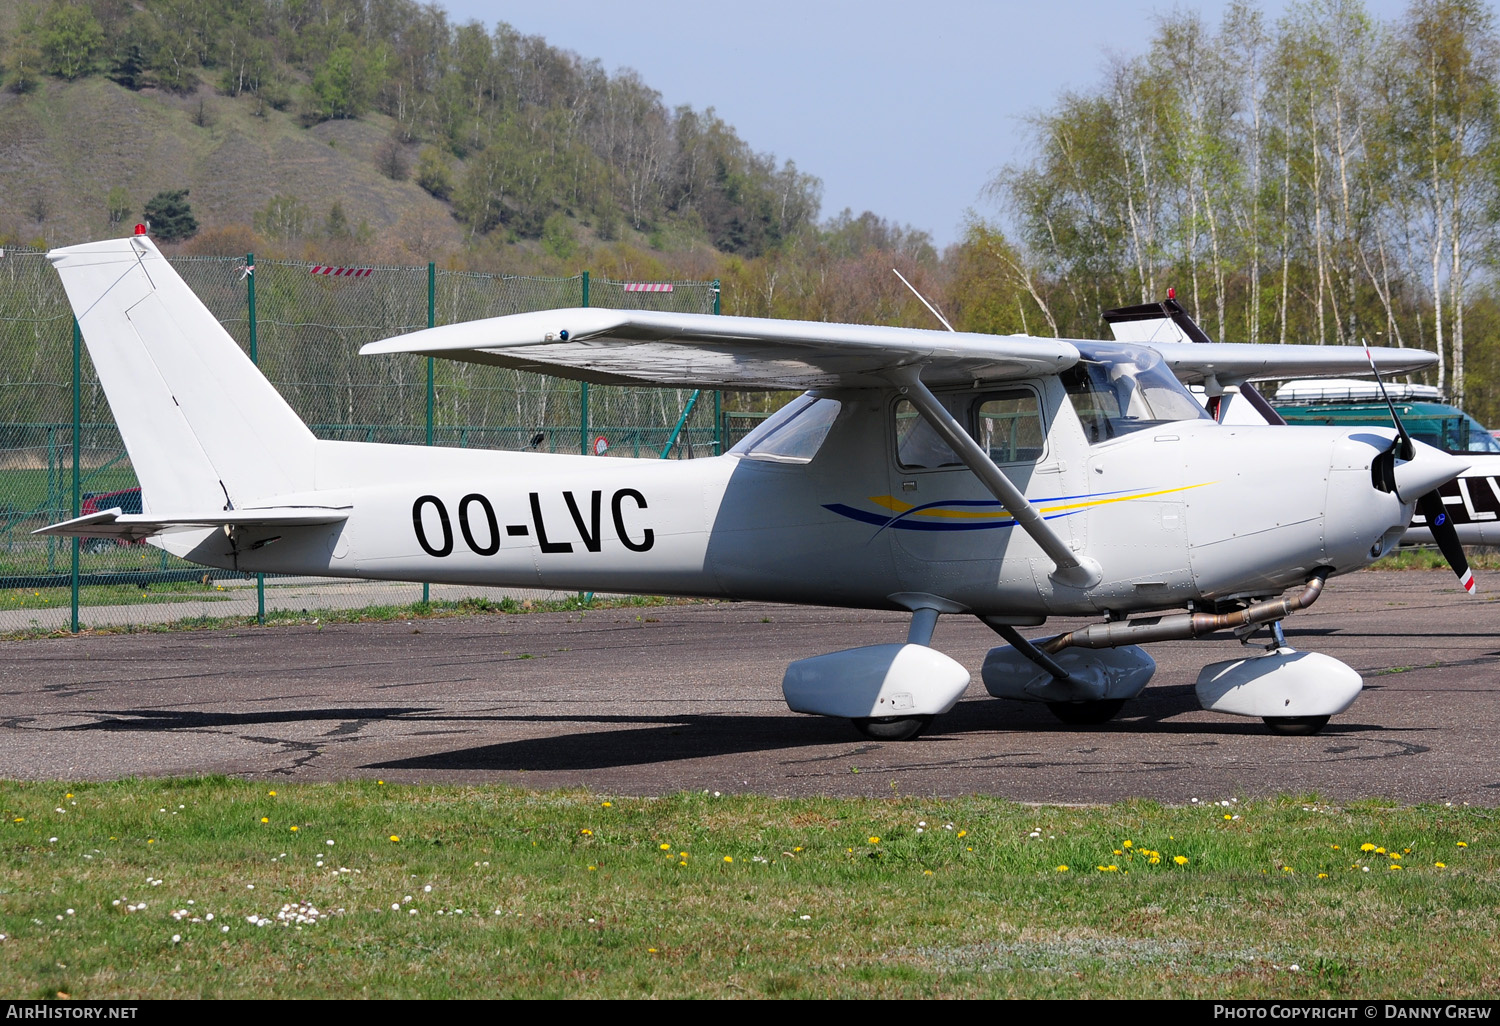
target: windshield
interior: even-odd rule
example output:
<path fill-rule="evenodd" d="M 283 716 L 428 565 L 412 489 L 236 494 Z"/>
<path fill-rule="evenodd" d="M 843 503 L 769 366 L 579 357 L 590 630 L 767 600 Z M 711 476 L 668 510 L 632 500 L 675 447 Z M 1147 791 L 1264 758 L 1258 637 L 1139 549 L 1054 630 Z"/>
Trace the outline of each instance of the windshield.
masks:
<path fill-rule="evenodd" d="M 1079 362 L 1060 376 L 1090 444 L 1173 422 L 1212 419 L 1173 375 L 1158 352 L 1147 347 L 1090 342 L 1074 342 L 1081 353 Z"/>

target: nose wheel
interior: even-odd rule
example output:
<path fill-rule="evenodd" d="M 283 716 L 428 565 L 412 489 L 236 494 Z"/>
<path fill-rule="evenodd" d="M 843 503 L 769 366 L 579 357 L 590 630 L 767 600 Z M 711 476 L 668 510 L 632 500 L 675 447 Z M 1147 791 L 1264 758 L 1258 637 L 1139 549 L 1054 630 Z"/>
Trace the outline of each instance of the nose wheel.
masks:
<path fill-rule="evenodd" d="M 1303 716 L 1301 717 L 1263 717 L 1263 721 L 1272 733 L 1284 736 L 1310 736 L 1318 734 L 1329 721 L 1330 716 Z"/>
<path fill-rule="evenodd" d="M 902 741 L 914 739 L 926 729 L 932 720 L 933 716 L 916 716 L 912 717 L 859 718 L 850 720 L 854 727 L 864 736 L 873 740 L 888 741 Z"/>

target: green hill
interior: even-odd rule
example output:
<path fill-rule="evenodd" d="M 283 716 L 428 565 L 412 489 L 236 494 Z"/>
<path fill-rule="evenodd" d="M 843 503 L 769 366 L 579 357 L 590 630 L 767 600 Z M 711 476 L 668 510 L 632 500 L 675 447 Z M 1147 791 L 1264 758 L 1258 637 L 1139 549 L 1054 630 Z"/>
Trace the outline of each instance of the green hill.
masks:
<path fill-rule="evenodd" d="M 159 191 L 186 188 L 194 212 L 205 231 L 254 223 L 275 196 L 295 198 L 305 212 L 304 236 L 320 236 L 332 206 L 340 203 L 352 231 L 363 221 L 374 236 L 393 234 L 403 219 L 430 252 L 457 248 L 463 235 L 448 206 L 410 181 L 393 181 L 377 170 L 376 153 L 390 139 L 391 119 L 377 113 L 362 119 L 329 120 L 303 129 L 294 116 L 268 107 L 257 117 L 253 99 L 222 96 L 202 84 L 188 95 L 149 88 L 136 93 L 99 76 L 71 83 L 51 78 L 29 93 L 0 92 L 0 225 L 0 235 L 16 242 L 42 241 L 49 246 L 87 240 L 122 231 L 139 218 L 145 202 Z M 109 193 L 123 188 L 130 204 L 124 227 L 110 222 Z"/>

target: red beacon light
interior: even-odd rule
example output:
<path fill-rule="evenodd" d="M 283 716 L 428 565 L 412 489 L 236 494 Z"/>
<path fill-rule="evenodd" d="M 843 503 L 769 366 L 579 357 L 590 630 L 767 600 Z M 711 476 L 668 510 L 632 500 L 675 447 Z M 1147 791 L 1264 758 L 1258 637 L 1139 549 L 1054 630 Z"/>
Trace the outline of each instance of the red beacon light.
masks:
<path fill-rule="evenodd" d="M 143 236 L 147 234 L 146 224 L 138 223 L 134 227 L 133 234 L 137 236 Z"/>
<path fill-rule="evenodd" d="M 1175 300 L 1175 287 L 1168 287 L 1168 300 Z"/>

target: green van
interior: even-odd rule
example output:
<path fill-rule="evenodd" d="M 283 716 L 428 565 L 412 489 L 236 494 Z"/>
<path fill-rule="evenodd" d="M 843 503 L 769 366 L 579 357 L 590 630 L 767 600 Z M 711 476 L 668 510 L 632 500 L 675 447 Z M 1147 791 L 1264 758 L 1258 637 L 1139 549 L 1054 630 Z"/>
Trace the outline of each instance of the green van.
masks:
<path fill-rule="evenodd" d="M 1288 424 L 1346 426 L 1373 425 L 1391 427 L 1390 413 L 1374 382 L 1349 379 L 1324 379 L 1289 383 L 1279 388 L 1270 402 Z M 1444 401 L 1441 393 L 1435 386 L 1387 384 L 1387 390 L 1406 428 L 1415 439 L 1452 453 L 1500 453 L 1500 440 L 1471 416 Z"/>

